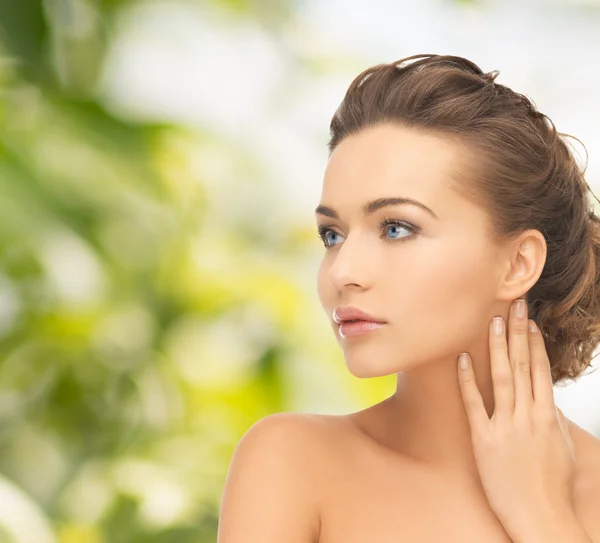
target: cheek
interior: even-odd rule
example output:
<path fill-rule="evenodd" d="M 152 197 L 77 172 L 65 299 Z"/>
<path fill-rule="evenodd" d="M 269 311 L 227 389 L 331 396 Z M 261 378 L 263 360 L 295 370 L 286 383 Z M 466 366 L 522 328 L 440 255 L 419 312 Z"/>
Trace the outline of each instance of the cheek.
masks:
<path fill-rule="evenodd" d="M 406 310 L 411 311 L 411 315 L 416 321 L 431 311 L 446 313 L 462 301 L 477 300 L 489 294 L 493 276 L 489 258 L 473 249 L 468 252 L 445 247 L 440 243 L 435 246 L 429 246 L 424 250 L 407 255 L 403 254 L 397 263 L 392 261 L 388 266 L 392 273 L 382 275 L 381 279 L 387 283 L 382 289 L 389 298 L 392 311 L 394 304 L 402 316 Z"/>
<path fill-rule="evenodd" d="M 402 275 L 393 278 L 387 289 L 389 314 L 394 321 L 394 333 L 390 339 L 399 346 L 396 352 L 404 352 L 411 358 L 415 356 L 425 359 L 438 358 L 464 349 L 481 335 L 482 330 L 487 330 L 487 317 L 495 295 L 494 271 L 491 266 L 492 259 L 473 248 L 469 251 L 444 253 L 437 251 L 428 258 L 413 260 L 413 266 L 405 266 Z"/>
<path fill-rule="evenodd" d="M 492 260 L 482 252 L 472 250 L 443 260 L 443 263 L 437 263 L 424 270 L 422 274 L 415 282 L 418 286 L 413 292 L 413 302 L 417 309 L 416 323 L 437 339 L 429 347 L 449 352 L 464 349 L 481 334 L 481 330 L 487 330 L 487 316 L 495 299 L 495 280 Z"/>

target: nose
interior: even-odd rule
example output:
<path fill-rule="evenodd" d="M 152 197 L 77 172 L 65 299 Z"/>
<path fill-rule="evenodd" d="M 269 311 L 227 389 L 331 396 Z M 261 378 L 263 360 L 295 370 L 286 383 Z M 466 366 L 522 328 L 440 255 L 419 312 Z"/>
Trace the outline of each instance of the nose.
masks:
<path fill-rule="evenodd" d="M 340 290 L 350 285 L 359 286 L 364 288 L 369 286 L 372 279 L 375 260 L 373 255 L 370 256 L 366 238 L 361 244 L 360 237 L 355 237 L 352 241 L 349 236 L 343 243 L 334 256 L 329 268 L 328 273 L 329 280 L 332 286 L 338 290 Z"/>

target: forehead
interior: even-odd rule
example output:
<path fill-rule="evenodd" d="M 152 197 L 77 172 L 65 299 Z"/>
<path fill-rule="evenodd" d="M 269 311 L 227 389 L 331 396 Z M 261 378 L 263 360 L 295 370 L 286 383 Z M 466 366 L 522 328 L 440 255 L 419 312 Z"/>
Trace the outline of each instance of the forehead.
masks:
<path fill-rule="evenodd" d="M 410 197 L 421 201 L 433 209 L 441 219 L 449 207 L 458 212 L 464 212 L 463 206 L 473 206 L 452 189 L 452 185 L 460 181 L 461 164 L 466 160 L 463 149 L 448 137 L 427 133 L 418 129 L 401 127 L 396 125 L 380 125 L 367 128 L 342 140 L 331 155 L 326 168 L 321 201 L 325 205 L 359 207 L 364 201 L 379 197 Z"/>

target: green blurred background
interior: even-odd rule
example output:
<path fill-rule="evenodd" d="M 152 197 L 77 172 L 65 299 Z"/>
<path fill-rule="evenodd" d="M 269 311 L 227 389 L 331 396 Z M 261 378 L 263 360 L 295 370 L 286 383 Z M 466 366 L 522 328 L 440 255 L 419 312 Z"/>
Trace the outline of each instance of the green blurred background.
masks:
<path fill-rule="evenodd" d="M 424 39 L 414 33 L 396 44 L 376 42 L 377 26 L 370 27 L 374 48 L 338 20 L 334 7 L 316 17 L 310 2 L 233 0 L 212 1 L 36 0 L 0 0 L 0 543 L 201 543 L 215 541 L 220 497 L 231 453 L 242 435 L 257 419 L 279 411 L 343 412 L 371 405 L 393 392 L 395 377 L 358 381 L 349 375 L 316 296 L 315 275 L 323 249 L 312 220 L 326 155 L 329 119 L 351 79 L 367 65 L 454 45 L 454 54 L 479 53 L 473 60 L 494 63 L 494 45 L 481 46 L 481 24 L 491 7 L 477 2 L 428 2 L 429 10 L 413 16 L 430 27 L 429 14 L 444 13 Z M 599 23 L 597 2 L 569 8 L 571 16 Z M 547 88 L 548 64 L 533 75 L 531 94 Z M 454 25 L 442 42 L 434 37 L 444 21 Z M 347 22 L 363 20 L 363 11 L 344 11 Z M 380 2 L 379 21 L 385 25 L 385 3 Z M 469 24 L 468 47 L 459 40 Z"/>

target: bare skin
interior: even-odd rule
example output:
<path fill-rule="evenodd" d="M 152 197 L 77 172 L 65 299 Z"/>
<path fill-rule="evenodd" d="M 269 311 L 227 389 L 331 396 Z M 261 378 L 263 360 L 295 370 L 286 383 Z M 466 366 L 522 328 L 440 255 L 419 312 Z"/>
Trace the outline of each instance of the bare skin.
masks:
<path fill-rule="evenodd" d="M 357 543 L 367 541 L 379 543 L 414 541 L 421 543 L 448 542 L 470 542 L 511 543 L 510 539 L 488 505 L 478 479 L 451 467 L 441 468 L 417 461 L 399 453 L 380 441 L 389 411 L 389 399 L 367 409 L 348 415 L 295 415 L 307 418 L 315 433 L 306 432 L 306 447 L 314 449 L 316 440 L 322 440 L 319 447 L 321 460 L 312 466 L 322 482 L 320 489 L 321 518 L 318 538 L 314 540 L 320 543 Z M 600 440 L 569 421 L 570 434 L 576 450 L 578 469 L 576 478 L 574 502 L 577 516 L 589 534 L 598 534 L 598 512 L 600 508 Z"/>
<path fill-rule="evenodd" d="M 461 180 L 462 165 L 474 158 L 448 138 L 390 125 L 370 127 L 344 139 L 331 155 L 326 169 L 320 205 L 330 209 L 316 216 L 327 246 L 317 277 L 318 295 L 350 372 L 360 378 L 397 374 L 397 390 L 391 397 L 367 409 L 347 415 L 280 414 L 263 419 L 243 437 L 232 460 L 222 504 L 219 543 L 236 543 L 244 541 L 307 543 L 491 542 L 511 542 L 486 500 L 475 463 L 469 425 L 457 376 L 457 357 L 462 351 L 470 354 L 479 391 L 490 416 L 495 411 L 488 336 L 490 320 L 497 315 L 507 317 L 512 301 L 525 296 L 541 275 L 546 256 L 546 243 L 540 231 L 528 230 L 507 244 L 497 245 L 488 235 L 490 219 L 485 210 L 453 190 L 452 184 Z M 600 440 L 570 422 L 571 436 L 576 452 L 574 508 L 594 543 L 600 539 Z M 332 312 L 339 306 L 356 306 L 386 324 L 360 337 L 342 337 Z M 390 196 L 415 199 L 432 210 L 432 214 L 415 205 L 385 206 L 365 215 L 365 203 Z"/>

